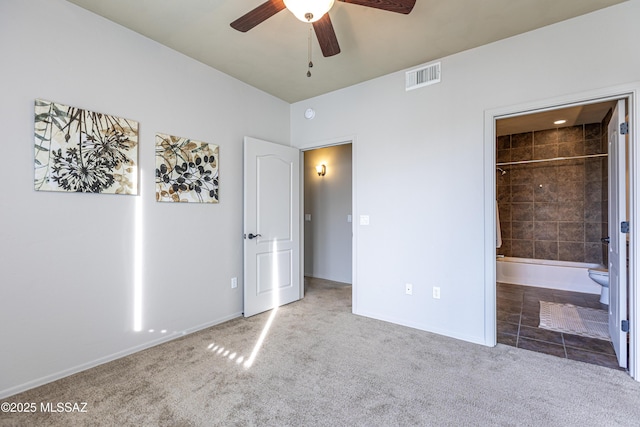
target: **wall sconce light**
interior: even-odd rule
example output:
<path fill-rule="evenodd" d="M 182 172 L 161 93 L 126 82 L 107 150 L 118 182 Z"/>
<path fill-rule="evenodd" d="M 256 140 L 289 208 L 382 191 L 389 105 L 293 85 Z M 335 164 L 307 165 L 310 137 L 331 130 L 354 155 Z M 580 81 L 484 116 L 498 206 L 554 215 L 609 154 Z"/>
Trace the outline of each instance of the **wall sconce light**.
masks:
<path fill-rule="evenodd" d="M 316 166 L 316 170 L 318 174 L 318 176 L 325 176 L 326 172 L 326 166 L 323 164 Z"/>

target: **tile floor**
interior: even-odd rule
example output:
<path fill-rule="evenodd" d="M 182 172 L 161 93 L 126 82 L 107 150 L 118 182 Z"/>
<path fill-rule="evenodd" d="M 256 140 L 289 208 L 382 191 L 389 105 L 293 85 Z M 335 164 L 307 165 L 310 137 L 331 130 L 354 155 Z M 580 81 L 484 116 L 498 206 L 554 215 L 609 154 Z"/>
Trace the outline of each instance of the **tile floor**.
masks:
<path fill-rule="evenodd" d="M 616 356 L 611 343 L 607 341 L 552 331 L 539 328 L 539 300 L 552 302 L 567 303 L 590 308 L 607 309 L 607 306 L 599 303 L 599 295 L 595 295 L 526 286 L 497 283 L 497 341 L 503 344 L 538 352 L 612 368 L 619 369 Z"/>

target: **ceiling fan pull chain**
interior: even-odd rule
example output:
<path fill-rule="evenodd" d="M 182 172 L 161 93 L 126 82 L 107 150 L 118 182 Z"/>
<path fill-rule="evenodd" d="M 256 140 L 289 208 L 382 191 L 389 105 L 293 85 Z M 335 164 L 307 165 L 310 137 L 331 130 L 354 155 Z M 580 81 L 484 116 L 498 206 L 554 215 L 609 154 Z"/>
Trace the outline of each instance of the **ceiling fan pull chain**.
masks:
<path fill-rule="evenodd" d="M 307 77 L 311 77 L 311 73 L 310 69 L 313 67 L 312 56 L 312 50 L 311 52 L 312 46 L 311 40 L 312 34 L 312 26 L 310 23 L 309 27 L 308 46 L 308 66 Z"/>

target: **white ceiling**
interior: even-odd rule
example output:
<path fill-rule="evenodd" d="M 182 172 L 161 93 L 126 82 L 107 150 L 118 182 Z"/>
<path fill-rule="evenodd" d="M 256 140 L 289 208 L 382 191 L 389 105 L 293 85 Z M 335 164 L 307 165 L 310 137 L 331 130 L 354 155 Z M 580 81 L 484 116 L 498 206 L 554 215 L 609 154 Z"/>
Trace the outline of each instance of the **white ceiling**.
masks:
<path fill-rule="evenodd" d="M 615 101 L 601 102 L 555 109 L 522 115 L 501 119 L 496 121 L 496 135 L 499 136 L 564 127 L 587 124 L 597 123 L 601 123 L 609 111 L 613 109 L 616 103 Z M 558 125 L 553 123 L 557 120 L 566 120 L 566 123 Z"/>
<path fill-rule="evenodd" d="M 626 0 L 418 0 L 411 14 L 404 15 L 337 1 L 330 13 L 342 53 L 329 58 L 323 58 L 314 35 L 312 47 L 314 67 L 310 78 L 306 77 L 309 25 L 299 21 L 286 9 L 246 33 L 237 32 L 228 24 L 261 4 L 263 0 L 68 0 L 195 59 L 288 102 L 295 102 L 355 84 L 393 72 L 409 68 L 456 53 L 613 5 Z"/>

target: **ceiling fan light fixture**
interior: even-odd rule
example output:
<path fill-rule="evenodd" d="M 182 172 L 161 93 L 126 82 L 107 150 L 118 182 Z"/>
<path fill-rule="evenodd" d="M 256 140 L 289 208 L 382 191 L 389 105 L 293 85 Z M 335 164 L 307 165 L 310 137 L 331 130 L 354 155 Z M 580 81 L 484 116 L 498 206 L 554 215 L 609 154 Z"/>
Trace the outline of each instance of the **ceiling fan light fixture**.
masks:
<path fill-rule="evenodd" d="M 335 0 L 284 0 L 284 3 L 287 9 L 293 13 L 299 20 L 310 23 L 315 22 L 322 18 L 332 7 L 334 4 Z"/>

